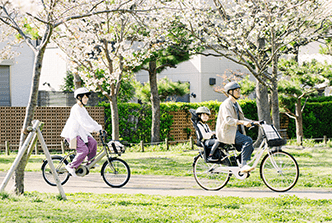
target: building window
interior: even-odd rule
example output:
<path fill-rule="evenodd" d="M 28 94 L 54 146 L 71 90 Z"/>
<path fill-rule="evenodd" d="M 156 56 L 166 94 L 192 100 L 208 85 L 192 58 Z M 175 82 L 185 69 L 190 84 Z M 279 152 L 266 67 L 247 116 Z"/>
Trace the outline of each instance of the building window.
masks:
<path fill-rule="evenodd" d="M 7 66 L 0 65 L 0 106 L 11 106 L 10 93 L 10 68 L 11 67 Z"/>

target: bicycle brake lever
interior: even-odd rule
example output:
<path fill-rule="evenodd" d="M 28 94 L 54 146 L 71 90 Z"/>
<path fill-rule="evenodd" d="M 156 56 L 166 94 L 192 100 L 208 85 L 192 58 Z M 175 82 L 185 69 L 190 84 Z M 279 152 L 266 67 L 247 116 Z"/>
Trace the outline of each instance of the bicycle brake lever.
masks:
<path fill-rule="evenodd" d="M 251 127 L 249 127 L 249 131 L 250 130 L 255 127 L 256 127 L 256 124 L 253 122 L 251 122 Z"/>

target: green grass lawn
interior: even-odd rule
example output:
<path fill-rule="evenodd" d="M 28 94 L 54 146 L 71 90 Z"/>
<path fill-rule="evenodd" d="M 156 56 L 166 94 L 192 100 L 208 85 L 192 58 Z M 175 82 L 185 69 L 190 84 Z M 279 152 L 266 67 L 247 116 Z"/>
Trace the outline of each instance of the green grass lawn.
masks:
<path fill-rule="evenodd" d="M 104 194 L 96 194 L 82 193 L 68 194 L 66 201 L 59 200 L 57 195 L 51 194 L 44 194 L 33 192 L 29 192 L 22 196 L 9 195 L 5 193 L 0 194 L 0 222 L 34 222 L 38 223 L 55 222 L 153 222 L 195 222 L 199 223 L 204 222 L 328 222 L 332 221 L 332 216 L 330 213 L 332 206 L 332 200 L 320 200 L 300 199 L 294 196 L 284 196 L 277 198 L 246 198 L 230 197 L 208 196 L 180 196 L 178 197 L 150 195 Z"/>
<path fill-rule="evenodd" d="M 67 201 L 61 200 L 58 194 L 52 194 L 33 192 L 27 192 L 22 196 L 18 196 L 4 192 L 0 196 L 0 222 L 109 222 L 228 222 L 332 222 L 331 210 L 332 206 L 332 200 L 324 199 L 319 200 L 301 199 L 295 196 L 281 196 L 277 198 L 250 198 L 207 196 L 173 196 L 114 194 L 66 193 Z M 171 146 L 170 151 L 166 151 L 162 148 L 151 147 L 146 149 L 144 153 L 135 148 L 131 148 L 121 157 L 129 163 L 133 174 L 187 176 L 192 176 L 192 167 L 193 157 L 199 152 L 189 150 L 187 145 Z M 332 157 L 332 149 L 319 147 L 300 150 L 296 149 L 284 149 L 295 157 L 300 167 L 300 177 L 295 189 L 319 189 L 330 190 L 332 183 L 332 173 L 331 169 Z M 232 178 L 226 187 L 232 188 L 241 187 L 266 188 L 259 176 L 259 171 L 255 170 L 248 179 L 242 181 Z M 39 171 L 44 155 L 32 155 L 25 171 Z M 15 154 L 8 156 L 0 154 L 0 171 L 8 171 L 15 158 Z M 100 172 L 98 168 L 93 172 Z"/>

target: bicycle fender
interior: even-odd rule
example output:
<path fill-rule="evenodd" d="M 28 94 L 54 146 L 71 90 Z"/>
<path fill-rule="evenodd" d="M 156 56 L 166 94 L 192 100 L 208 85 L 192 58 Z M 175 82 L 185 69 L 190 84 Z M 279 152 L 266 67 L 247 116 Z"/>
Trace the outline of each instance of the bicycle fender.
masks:
<path fill-rule="evenodd" d="M 194 160 L 192 165 L 194 166 L 195 163 L 198 158 L 202 156 L 200 152 L 198 155 L 194 157 Z"/>

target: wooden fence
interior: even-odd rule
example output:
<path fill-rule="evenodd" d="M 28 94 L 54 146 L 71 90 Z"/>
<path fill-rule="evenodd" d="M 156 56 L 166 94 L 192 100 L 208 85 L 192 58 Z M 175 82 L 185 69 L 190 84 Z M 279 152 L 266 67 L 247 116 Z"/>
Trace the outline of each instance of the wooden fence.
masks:
<path fill-rule="evenodd" d="M 37 107 L 34 119 L 44 122 L 44 126 L 42 131 L 45 141 L 47 145 L 50 150 L 61 150 L 61 142 L 62 140 L 60 136 L 62 130 L 69 116 L 71 107 Z M 5 144 L 11 150 L 17 150 L 19 143 L 21 130 L 23 123 L 25 115 L 26 107 L 0 107 L 0 135 L 1 139 L 0 146 L 1 149 L 5 148 Z M 104 112 L 104 107 L 87 107 L 87 109 L 92 118 L 102 125 L 105 121 Z"/>

